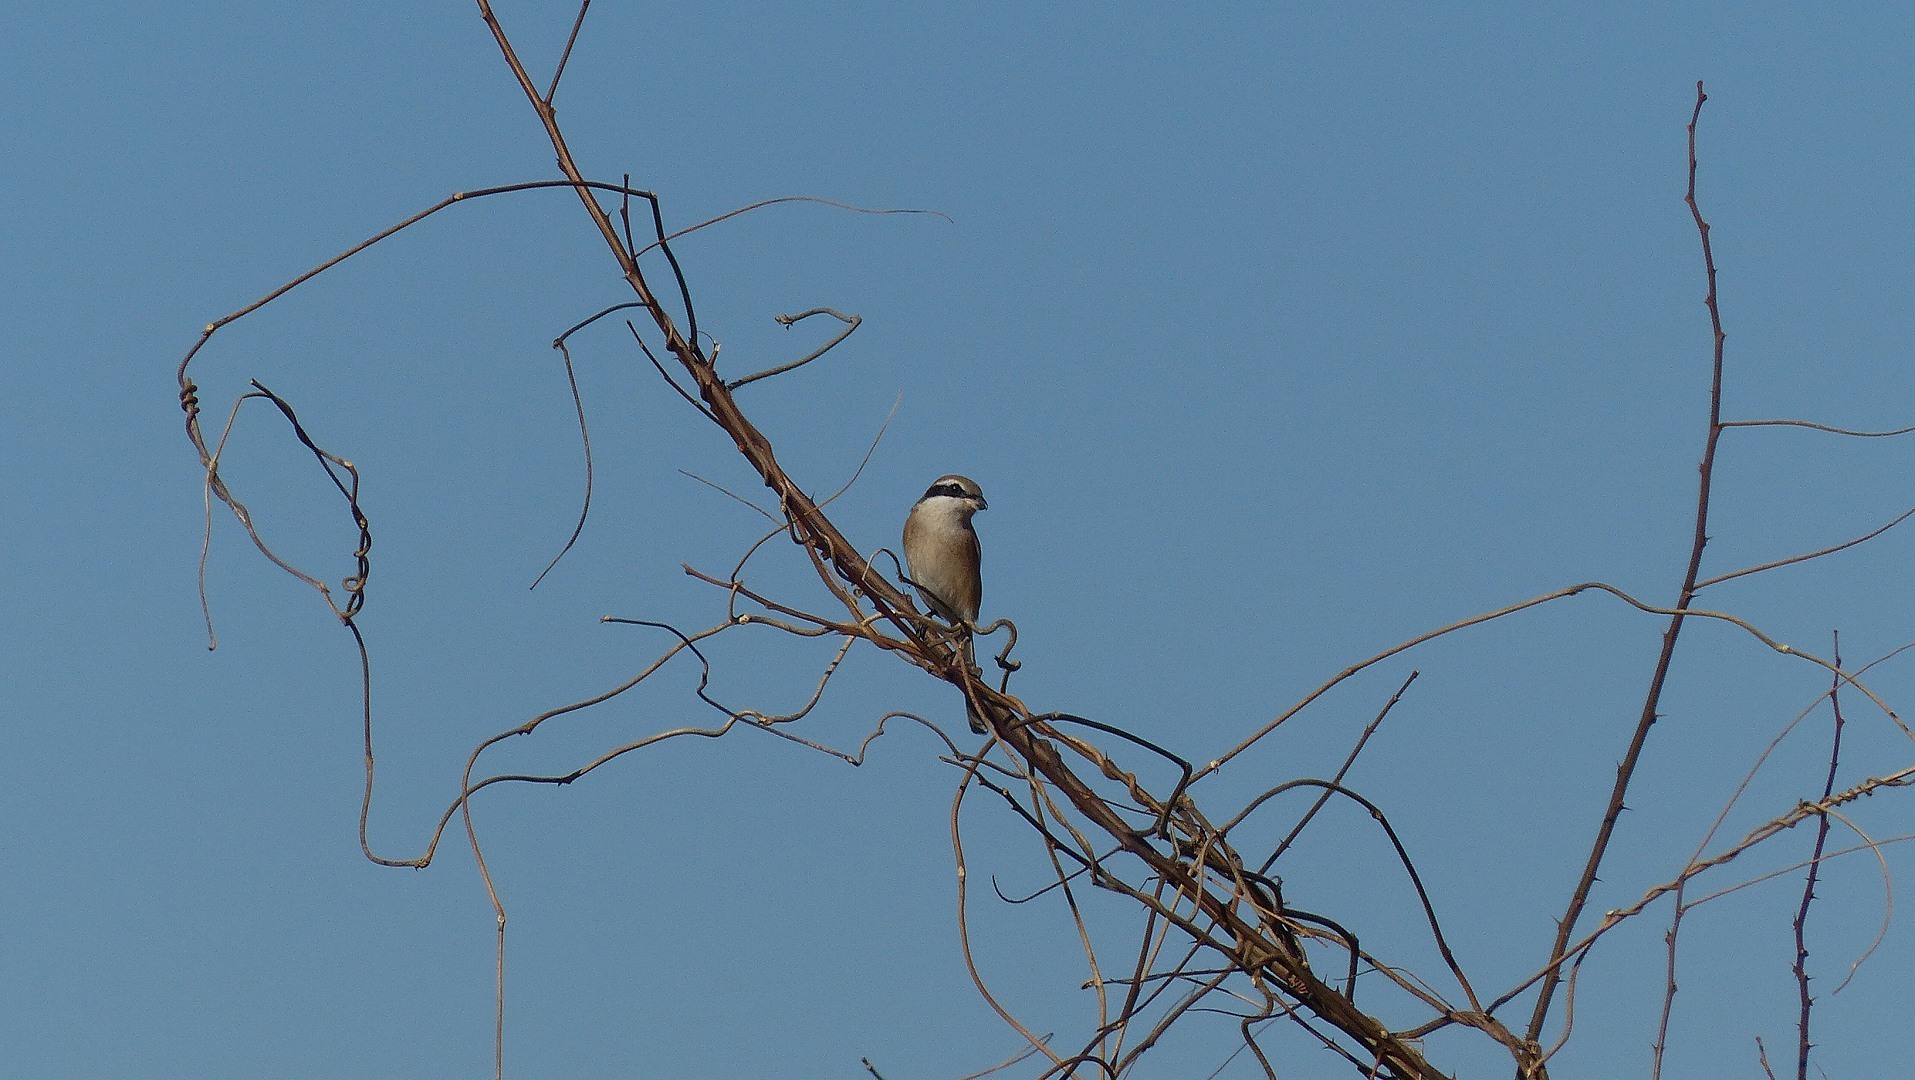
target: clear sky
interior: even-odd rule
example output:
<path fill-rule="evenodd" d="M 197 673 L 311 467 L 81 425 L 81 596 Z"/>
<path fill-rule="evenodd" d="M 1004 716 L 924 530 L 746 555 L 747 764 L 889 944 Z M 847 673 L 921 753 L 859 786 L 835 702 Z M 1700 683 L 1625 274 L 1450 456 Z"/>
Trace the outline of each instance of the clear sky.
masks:
<path fill-rule="evenodd" d="M 1684 125 L 1704 79 L 1700 196 L 1714 231 L 1728 344 L 1725 414 L 1884 429 L 1913 424 L 1915 21 L 1904 4 L 1315 5 L 638 5 L 599 0 L 557 99 L 584 171 L 658 191 L 674 228 L 771 196 L 806 195 L 949 215 L 876 217 L 784 204 L 703 231 L 677 247 L 724 366 L 740 374 L 808 351 L 826 331 L 773 316 L 829 305 L 866 321 L 828 360 L 740 394 L 808 490 L 836 490 L 897 404 L 888 433 L 834 518 L 867 551 L 894 544 L 906 508 L 940 472 L 963 471 L 984 485 L 985 617 L 1017 621 L 1025 701 L 1118 724 L 1203 762 L 1346 666 L 1427 629 L 1593 578 L 1668 604 L 1687 557 L 1711 346 L 1696 233 L 1684 205 Z M 492 1070 L 493 914 L 457 827 L 423 872 L 369 864 L 355 835 L 362 779 L 356 653 L 323 604 L 216 518 L 206 582 L 221 646 L 209 654 L 196 589 L 202 490 L 174 396 L 173 369 L 202 326 L 452 191 L 555 176 L 546 139 L 469 4 L 10 4 L 0 11 L 0 293 L 9 394 L 0 660 L 8 738 L 0 763 L 0 1056 L 18 1077 L 475 1077 Z M 758 532 L 757 515 L 680 472 L 761 496 L 727 441 L 663 387 L 610 320 L 573 348 L 592 424 L 597 491 L 582 540 L 536 592 L 526 589 L 570 534 L 584 480 L 555 334 L 627 293 L 571 194 L 544 191 L 456 206 L 218 335 L 194 368 L 214 426 L 253 377 L 292 400 L 318 440 L 361 466 L 376 545 L 367 609 L 380 770 L 369 835 L 382 856 L 417 858 L 479 740 L 634 675 L 669 639 L 600 615 L 711 625 L 723 598 L 678 567 L 725 573 Z M 509 915 L 508 1076 L 835 1076 L 958 1077 L 1018 1049 L 961 965 L 948 820 L 956 772 L 922 732 L 880 738 L 861 770 L 748 730 L 633 755 L 567 788 L 495 788 L 478 799 L 480 833 Z M 1201 792 L 1215 820 L 1284 778 L 1326 774 L 1412 667 L 1423 673 L 1350 775 L 1405 834 L 1465 966 L 1499 990 L 1537 967 L 1587 848 L 1648 681 L 1663 623 L 1592 593 L 1426 646 L 1345 684 Z M 1594 911 L 1674 876 L 1766 743 L 1828 686 L 1827 673 L 1724 626 L 1691 626 Z M 1912 443 L 1765 427 L 1725 435 L 1706 575 L 1840 542 L 1909 508 Z M 1794 876 L 1695 909 L 1685 926 L 1668 1076 L 1757 1076 L 1756 1037 L 1792 1067 Z M 1865 854 L 1832 865 L 1810 924 L 1819 1066 L 1834 1076 L 1892 1075 L 1914 1060 L 1915 935 L 1904 918 L 1841 993 L 1830 996 L 1882 922 L 1882 870 Z M 980 798 L 965 806 L 974 944 L 991 986 L 1032 1028 L 1076 1039 L 1095 1015 L 1076 938 L 1056 904 L 1000 905 L 1049 873 L 1022 826 Z M 1866 663 L 1914 640 L 1911 525 L 1846 553 L 1708 590 L 1702 600 L 1807 651 Z M 1433 978 L 1440 973 L 1376 827 L 1346 808 L 1279 866 L 1289 896 Z M 1600 946 L 1585 968 L 1559 1076 L 1646 1076 L 1662 986 L 1667 903 Z M 312 461 L 258 408 L 237 425 L 227 476 L 293 561 L 334 582 L 351 572 L 351 536 Z M 482 771 L 564 771 L 650 731 L 712 721 L 684 664 L 645 689 L 500 748 Z M 890 707 L 965 726 L 952 691 L 872 652 L 854 652 L 802 733 L 852 747 Z M 714 651 L 723 699 L 775 712 L 804 701 L 829 653 L 769 636 Z M 1730 838 L 1820 791 L 1830 722 L 1823 709 L 1786 741 L 1724 825 Z M 1195 1017 L 1138 1075 L 1202 1077 L 1234 1046 L 1234 1023 Z M 1909 740 L 1853 701 L 1843 782 L 1907 765 Z M 500 11 L 534 71 L 548 72 L 571 20 L 565 5 L 508 3 Z M 823 595 L 789 544 L 754 561 L 754 583 L 815 607 Z M 1881 838 L 1911 832 L 1908 796 L 1890 791 L 1854 808 L 1854 823 Z M 1723 887 L 1803 856 L 1805 829 L 1706 882 Z M 1473 1042 L 1433 1039 L 1433 1058 L 1470 1076 L 1507 1073 Z M 1870 672 L 1889 701 L 1915 701 L 1908 656 Z M 1337 1075 L 1334 1063 L 1283 1040 L 1282 1076 Z"/>

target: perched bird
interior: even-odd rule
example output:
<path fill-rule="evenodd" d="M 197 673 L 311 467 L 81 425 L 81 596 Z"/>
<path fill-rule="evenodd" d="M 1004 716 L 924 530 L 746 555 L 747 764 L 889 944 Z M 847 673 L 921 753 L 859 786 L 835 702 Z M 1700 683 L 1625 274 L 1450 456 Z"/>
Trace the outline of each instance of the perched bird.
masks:
<path fill-rule="evenodd" d="M 903 529 L 903 546 L 908 575 L 932 612 L 963 632 L 963 657 L 975 673 L 970 635 L 979 613 L 981 601 L 981 548 L 970 519 L 988 506 L 977 483 L 961 475 L 948 475 L 938 478 L 912 508 Z M 979 717 L 970 716 L 971 729 L 982 734 L 988 730 Z"/>

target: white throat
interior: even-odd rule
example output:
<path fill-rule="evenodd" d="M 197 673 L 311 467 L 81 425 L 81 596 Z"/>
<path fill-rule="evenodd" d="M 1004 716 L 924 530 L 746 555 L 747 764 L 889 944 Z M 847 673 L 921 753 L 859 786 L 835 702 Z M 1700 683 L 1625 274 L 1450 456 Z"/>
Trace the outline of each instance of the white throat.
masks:
<path fill-rule="evenodd" d="M 920 500 L 913 512 L 927 525 L 943 528 L 968 528 L 970 520 L 976 512 L 976 506 L 969 500 L 939 495 Z"/>

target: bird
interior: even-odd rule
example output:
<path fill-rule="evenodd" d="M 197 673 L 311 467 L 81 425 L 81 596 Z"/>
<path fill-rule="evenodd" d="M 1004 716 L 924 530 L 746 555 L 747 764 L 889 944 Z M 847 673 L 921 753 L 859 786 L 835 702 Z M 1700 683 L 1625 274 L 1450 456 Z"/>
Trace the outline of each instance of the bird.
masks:
<path fill-rule="evenodd" d="M 950 474 L 937 478 L 911 509 L 903 528 L 903 547 L 908 576 L 933 613 L 962 632 L 962 655 L 975 674 L 971 637 L 981 605 L 981 545 L 971 522 L 974 514 L 989 507 L 978 484 L 965 476 Z M 989 729 L 974 712 L 969 717 L 972 730 L 983 735 Z"/>

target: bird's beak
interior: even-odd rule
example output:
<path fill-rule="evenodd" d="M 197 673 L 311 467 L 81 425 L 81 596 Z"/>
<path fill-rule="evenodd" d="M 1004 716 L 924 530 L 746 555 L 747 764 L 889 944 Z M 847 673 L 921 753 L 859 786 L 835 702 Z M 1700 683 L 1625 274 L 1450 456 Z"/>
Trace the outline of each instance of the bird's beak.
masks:
<path fill-rule="evenodd" d="M 982 495 L 978 495 L 979 510 L 988 509 L 988 503 Z"/>

